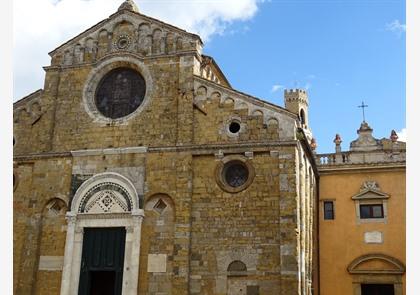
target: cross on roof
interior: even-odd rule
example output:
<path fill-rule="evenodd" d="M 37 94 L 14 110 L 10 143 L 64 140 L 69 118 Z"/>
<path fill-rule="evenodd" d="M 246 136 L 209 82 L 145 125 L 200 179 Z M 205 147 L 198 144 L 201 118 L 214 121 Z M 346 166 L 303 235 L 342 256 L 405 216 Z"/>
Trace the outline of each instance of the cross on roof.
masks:
<path fill-rule="evenodd" d="M 362 108 L 363 116 L 363 122 L 365 122 L 365 110 L 364 109 L 369 106 L 367 104 L 366 106 L 362 100 L 362 104 L 359 106 L 357 107 Z"/>

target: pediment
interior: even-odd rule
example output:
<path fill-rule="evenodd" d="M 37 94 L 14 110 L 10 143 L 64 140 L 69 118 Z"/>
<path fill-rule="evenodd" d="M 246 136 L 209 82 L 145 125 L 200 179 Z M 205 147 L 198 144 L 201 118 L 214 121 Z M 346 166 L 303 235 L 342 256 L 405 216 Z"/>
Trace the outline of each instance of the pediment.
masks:
<path fill-rule="evenodd" d="M 201 50 L 202 42 L 199 36 L 134 11 L 124 9 L 115 13 L 108 18 L 95 25 L 73 38 L 49 53 L 52 58 L 52 66 L 69 66 L 94 62 L 109 54 L 114 54 L 120 52 L 130 52 L 144 57 L 171 54 L 194 50 Z"/>
<path fill-rule="evenodd" d="M 353 200 L 374 199 L 385 199 L 390 198 L 388 197 L 390 196 L 385 193 L 381 192 L 377 182 L 373 181 L 367 181 L 362 184 L 362 185 L 360 189 L 360 192 L 352 197 Z"/>
<path fill-rule="evenodd" d="M 361 192 L 351 198 L 354 200 L 367 199 L 385 199 L 390 197 L 386 194 L 378 191 L 371 190 L 367 190 L 362 192 Z"/>
<path fill-rule="evenodd" d="M 405 266 L 397 259 L 387 255 L 381 254 L 370 254 L 359 257 L 352 261 L 348 267 L 348 272 L 352 274 L 403 274 L 405 271 Z"/>

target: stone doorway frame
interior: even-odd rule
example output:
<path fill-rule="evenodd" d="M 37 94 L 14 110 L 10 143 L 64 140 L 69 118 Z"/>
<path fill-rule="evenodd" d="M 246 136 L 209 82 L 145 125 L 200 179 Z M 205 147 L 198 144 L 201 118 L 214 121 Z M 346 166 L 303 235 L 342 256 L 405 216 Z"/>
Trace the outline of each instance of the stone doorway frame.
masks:
<path fill-rule="evenodd" d="M 347 269 L 352 276 L 353 291 L 353 295 L 361 295 L 361 284 L 392 284 L 394 287 L 394 295 L 403 295 L 403 276 L 405 272 L 405 266 L 397 259 L 387 255 L 381 254 L 369 254 L 357 258 L 350 263 Z M 367 262 L 374 259 L 383 261 L 388 263 L 394 267 L 391 269 L 373 270 L 358 268 L 362 263 Z"/>
<path fill-rule="evenodd" d="M 88 227 L 126 227 L 126 232 L 125 246 L 124 267 L 122 284 L 122 295 L 137 295 L 138 291 L 138 281 L 140 254 L 141 226 L 144 215 L 144 210 L 139 208 L 139 204 L 136 190 L 133 184 L 125 177 L 117 173 L 109 172 L 94 175 L 83 183 L 76 192 L 71 205 L 71 211 L 67 212 L 66 216 L 67 224 L 67 232 L 60 295 L 77 295 L 78 293 L 83 243 L 83 228 Z M 79 205 L 86 197 L 92 197 L 87 193 L 92 187 L 104 182 L 113 182 L 125 188 L 131 203 L 132 207 L 130 212 L 92 213 L 82 213 L 78 211 Z"/>

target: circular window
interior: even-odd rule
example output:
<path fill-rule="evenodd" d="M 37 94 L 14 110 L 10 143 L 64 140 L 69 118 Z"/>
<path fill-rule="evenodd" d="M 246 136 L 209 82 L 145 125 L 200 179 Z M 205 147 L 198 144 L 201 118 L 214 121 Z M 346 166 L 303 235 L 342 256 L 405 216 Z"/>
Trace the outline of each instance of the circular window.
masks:
<path fill-rule="evenodd" d="M 229 124 L 229 131 L 234 134 L 238 133 L 240 130 L 241 126 L 239 122 L 233 121 Z"/>
<path fill-rule="evenodd" d="M 125 35 L 121 35 L 115 43 L 115 46 L 119 49 L 127 49 L 130 44 L 131 38 L 129 36 Z"/>
<path fill-rule="evenodd" d="M 232 161 L 225 164 L 225 165 L 223 169 L 222 175 L 224 179 L 225 183 L 232 187 L 236 188 L 241 186 L 247 182 L 249 176 L 249 172 L 247 167 L 243 162 L 239 161 Z"/>
<path fill-rule="evenodd" d="M 232 155 L 224 158 L 218 165 L 216 172 L 216 181 L 221 188 L 226 191 L 234 193 L 241 191 L 247 188 L 252 182 L 255 175 L 254 170 L 248 159 L 242 156 L 236 155 Z"/>
<path fill-rule="evenodd" d="M 105 75 L 99 83 L 95 96 L 95 104 L 99 112 L 106 117 L 113 119 L 121 118 L 130 114 L 136 110 L 140 106 L 144 99 L 146 91 L 146 84 L 144 78 L 135 70 L 128 68 L 116 68 Z"/>

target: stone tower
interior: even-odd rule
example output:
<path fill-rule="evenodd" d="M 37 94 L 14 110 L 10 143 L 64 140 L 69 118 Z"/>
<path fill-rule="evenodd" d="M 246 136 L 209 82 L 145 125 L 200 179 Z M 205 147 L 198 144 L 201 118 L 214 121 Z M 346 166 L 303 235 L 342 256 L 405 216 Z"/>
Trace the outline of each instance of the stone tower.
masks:
<path fill-rule="evenodd" d="M 285 89 L 284 94 L 285 108 L 290 111 L 298 115 L 299 119 L 302 128 L 307 129 L 309 125 L 308 120 L 308 97 L 306 91 L 301 89 Z"/>

